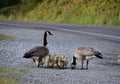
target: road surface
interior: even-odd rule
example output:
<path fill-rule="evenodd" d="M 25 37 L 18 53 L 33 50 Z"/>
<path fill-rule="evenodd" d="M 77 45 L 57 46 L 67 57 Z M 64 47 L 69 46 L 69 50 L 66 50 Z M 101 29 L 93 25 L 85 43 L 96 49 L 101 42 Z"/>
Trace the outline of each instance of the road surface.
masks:
<path fill-rule="evenodd" d="M 9 35 L 14 37 L 14 39 L 0 41 L 0 69 L 1 73 L 0 74 L 0 78 L 14 79 L 17 80 L 18 84 L 70 84 L 120 84 L 120 63 L 117 59 L 120 53 L 120 36 L 119 31 L 120 31 L 119 27 L 113 27 L 91 26 L 68 25 L 64 24 L 64 25 L 60 24 L 40 23 L 16 22 L 14 21 L 0 21 L 0 34 L 2 34 Z M 48 37 L 48 47 L 50 51 L 51 54 L 61 55 L 64 54 L 69 57 L 69 63 L 67 69 L 51 69 L 46 67 L 46 63 L 42 69 L 42 67 L 38 68 L 37 67 L 33 62 L 31 59 L 23 59 L 22 57 L 25 52 L 34 47 L 40 45 L 42 45 L 43 34 L 45 30 L 50 30 L 54 35 Z M 75 70 L 71 70 L 70 67 L 70 62 L 74 51 L 77 48 L 81 46 L 89 46 L 94 48 L 102 53 L 104 59 L 101 60 L 96 58 L 90 61 L 89 69 L 87 70 L 81 70 L 81 61 L 77 60 L 77 66 Z M 13 70 L 12 74 L 8 74 L 11 72 L 11 68 Z M 8 71 L 4 74 L 3 71 Z"/>

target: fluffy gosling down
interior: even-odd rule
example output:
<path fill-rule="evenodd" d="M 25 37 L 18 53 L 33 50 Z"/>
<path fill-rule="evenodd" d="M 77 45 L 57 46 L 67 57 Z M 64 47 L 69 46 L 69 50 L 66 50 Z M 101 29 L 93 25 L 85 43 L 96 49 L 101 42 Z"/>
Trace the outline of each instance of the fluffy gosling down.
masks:
<path fill-rule="evenodd" d="M 68 61 L 68 57 L 67 57 L 64 55 L 58 56 L 49 54 L 47 62 L 47 66 L 50 68 L 58 68 L 63 69 L 67 67 Z"/>
<path fill-rule="evenodd" d="M 51 68 L 55 68 L 54 67 L 55 55 L 49 54 L 48 58 L 47 59 L 47 67 Z"/>
<path fill-rule="evenodd" d="M 40 58 L 35 58 L 34 56 L 33 60 L 36 64 L 37 65 L 41 66 L 42 68 L 43 66 L 44 65 L 46 61 L 46 57 L 40 60 L 38 59 Z"/>
<path fill-rule="evenodd" d="M 59 68 L 62 69 L 67 68 L 68 61 L 68 57 L 64 55 L 60 56 L 58 56 L 56 57 L 54 66 L 55 68 Z"/>

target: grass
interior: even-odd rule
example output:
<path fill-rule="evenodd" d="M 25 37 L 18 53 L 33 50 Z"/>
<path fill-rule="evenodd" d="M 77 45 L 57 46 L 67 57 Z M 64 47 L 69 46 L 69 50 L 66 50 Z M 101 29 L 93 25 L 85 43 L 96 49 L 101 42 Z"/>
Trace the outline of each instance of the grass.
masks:
<path fill-rule="evenodd" d="M 0 74 L 13 75 L 18 73 L 22 73 L 26 72 L 26 70 L 22 70 L 10 69 L 4 68 L 0 68 Z"/>
<path fill-rule="evenodd" d="M 6 68 L 0 68 L 0 74 L 3 76 L 0 76 L 0 84 L 17 84 L 18 80 L 14 78 L 9 78 L 6 76 L 10 75 L 8 76 L 12 75 L 16 75 L 15 74 L 27 72 L 26 70 L 19 70 Z"/>
<path fill-rule="evenodd" d="M 6 40 L 14 38 L 13 37 L 0 34 L 0 40 Z"/>
<path fill-rule="evenodd" d="M 49 22 L 66 23 L 78 24 L 99 25 L 114 25 L 119 26 L 120 24 L 120 4 L 116 1 L 112 0 L 106 1 L 108 0 L 100 0 L 96 1 L 92 0 L 88 1 L 84 0 L 57 0 L 59 1 L 53 0 L 43 0 L 39 2 L 34 2 L 33 4 L 29 2 L 29 4 L 23 4 L 10 7 L 5 7 L 7 8 L 0 9 L 0 19 L 3 20 L 13 20 L 30 21 L 45 22 Z M 33 1 L 35 0 L 30 0 Z"/>
<path fill-rule="evenodd" d="M 17 80 L 15 79 L 9 79 L 4 77 L 0 77 L 0 84 L 16 84 L 17 82 Z"/>

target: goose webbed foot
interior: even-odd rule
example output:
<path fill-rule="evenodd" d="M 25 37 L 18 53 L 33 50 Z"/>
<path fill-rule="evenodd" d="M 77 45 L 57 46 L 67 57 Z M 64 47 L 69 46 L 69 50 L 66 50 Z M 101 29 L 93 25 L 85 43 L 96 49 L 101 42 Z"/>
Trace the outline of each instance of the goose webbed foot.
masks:
<path fill-rule="evenodd" d="M 81 70 L 86 70 L 83 68 L 81 68 Z"/>
<path fill-rule="evenodd" d="M 75 69 L 75 67 L 73 66 L 71 66 L 71 69 Z"/>
<path fill-rule="evenodd" d="M 81 70 L 88 70 L 88 68 L 81 68 Z"/>

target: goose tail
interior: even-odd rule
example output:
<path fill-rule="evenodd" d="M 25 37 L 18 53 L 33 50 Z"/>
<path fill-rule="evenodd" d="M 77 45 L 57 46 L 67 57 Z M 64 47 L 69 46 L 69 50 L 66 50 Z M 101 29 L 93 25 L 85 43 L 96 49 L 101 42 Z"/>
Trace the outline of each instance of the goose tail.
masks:
<path fill-rule="evenodd" d="M 23 57 L 23 58 L 27 58 L 27 59 L 32 57 L 33 56 L 27 53 L 25 53 Z"/>
<path fill-rule="evenodd" d="M 96 57 L 100 59 L 103 59 L 103 56 L 100 52 L 96 51 L 95 54 Z"/>

